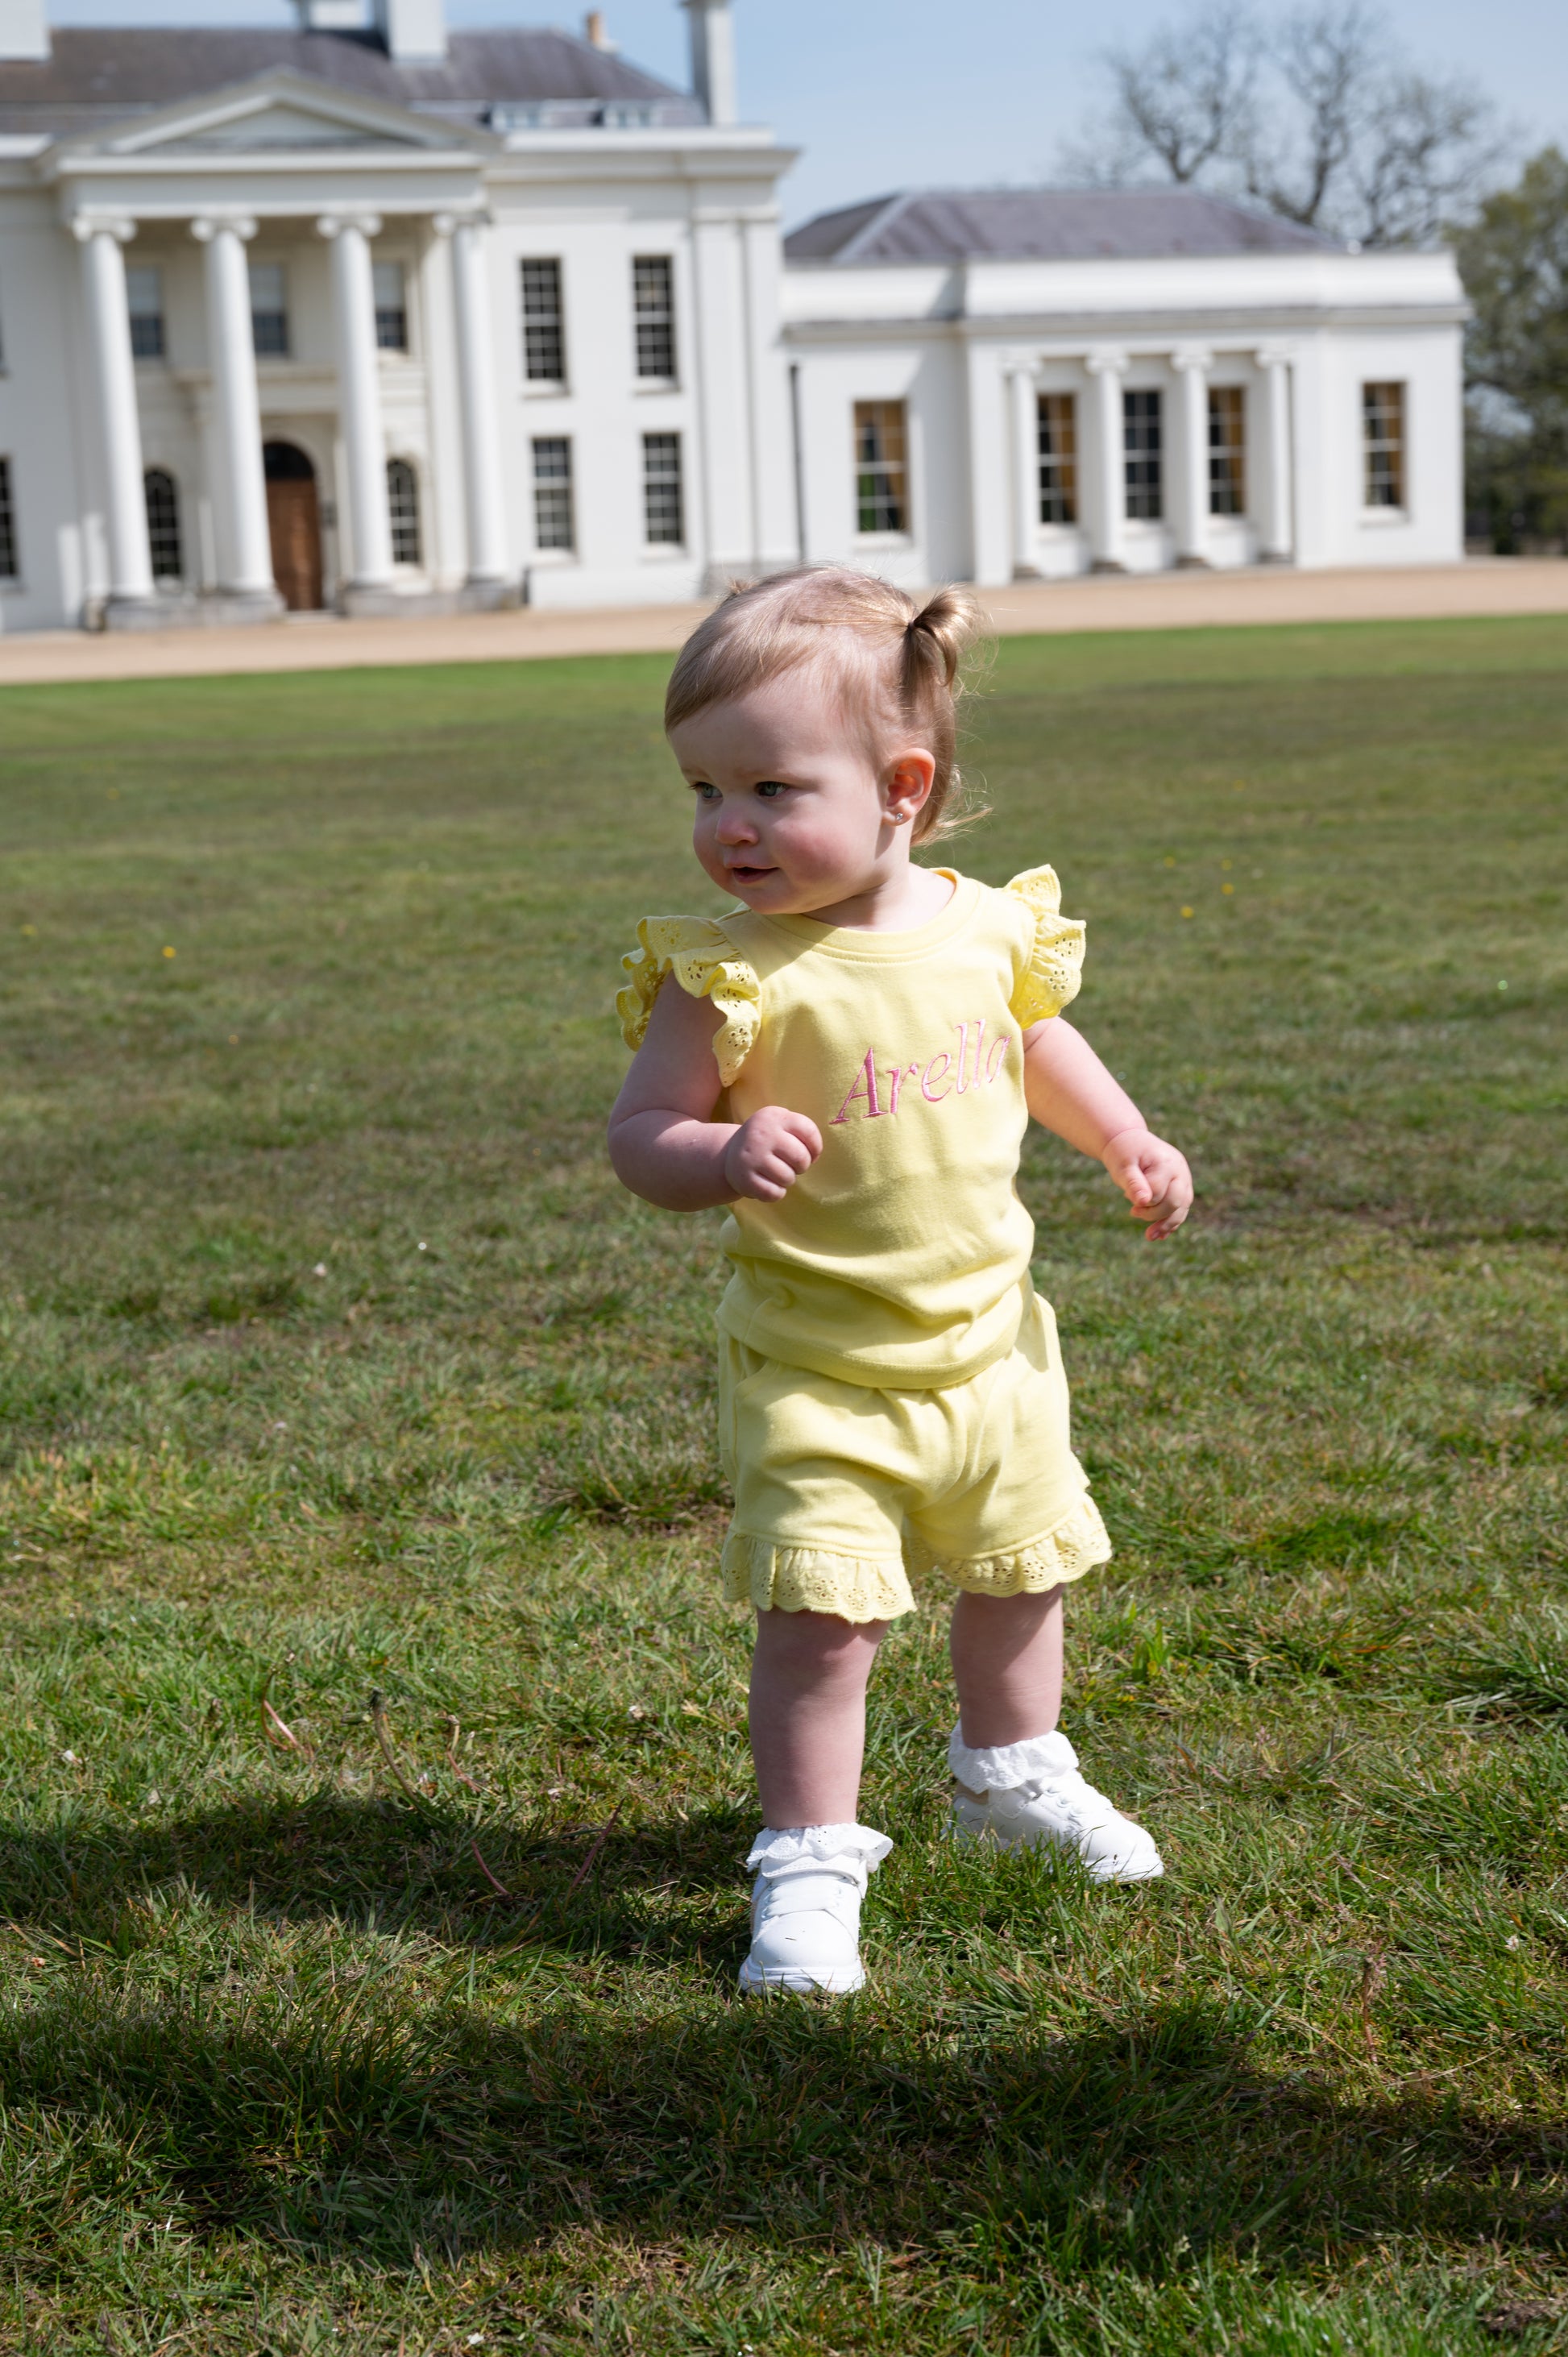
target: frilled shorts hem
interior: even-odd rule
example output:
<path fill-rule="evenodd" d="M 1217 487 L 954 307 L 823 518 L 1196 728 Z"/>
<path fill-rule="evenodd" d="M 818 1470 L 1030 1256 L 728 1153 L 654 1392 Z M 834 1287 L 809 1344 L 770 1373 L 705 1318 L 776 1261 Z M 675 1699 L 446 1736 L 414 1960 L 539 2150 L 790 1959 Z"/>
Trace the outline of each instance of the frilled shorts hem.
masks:
<path fill-rule="evenodd" d="M 1093 1499 L 1086 1494 L 1049 1529 L 1013 1547 L 965 1558 L 939 1555 L 910 1535 L 904 1555 L 890 1558 L 856 1556 L 823 1548 L 781 1544 L 766 1537 L 732 1529 L 724 1545 L 722 1574 L 726 1597 L 757 1609 L 811 1610 L 858 1623 L 896 1618 L 914 1608 L 908 1568 L 938 1570 L 961 1591 L 999 1597 L 1044 1592 L 1080 1578 L 1113 1555 L 1110 1539 Z"/>

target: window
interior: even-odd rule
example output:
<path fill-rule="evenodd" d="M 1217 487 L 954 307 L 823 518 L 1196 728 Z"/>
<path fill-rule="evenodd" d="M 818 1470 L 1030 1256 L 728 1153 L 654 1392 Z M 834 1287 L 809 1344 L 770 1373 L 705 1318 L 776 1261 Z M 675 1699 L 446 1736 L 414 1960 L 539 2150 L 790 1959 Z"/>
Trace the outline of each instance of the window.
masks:
<path fill-rule="evenodd" d="M 1158 521 L 1163 516 L 1162 396 L 1158 390 L 1130 390 L 1123 393 L 1124 457 L 1127 516 L 1132 519 Z"/>
<path fill-rule="evenodd" d="M 416 566 L 421 564 L 421 551 L 418 489 L 414 468 L 406 460 L 395 457 L 388 460 L 386 473 L 393 563 Z"/>
<path fill-rule="evenodd" d="M 1398 382 L 1368 382 L 1361 387 L 1366 461 L 1365 502 L 1371 509 L 1402 509 L 1404 505 L 1404 384 Z"/>
<path fill-rule="evenodd" d="M 133 354 L 135 359 L 162 359 L 166 350 L 161 269 L 155 265 L 137 264 L 127 267 L 125 274 Z"/>
<path fill-rule="evenodd" d="M 254 350 L 258 357 L 288 357 L 289 344 L 285 271 L 281 264 L 252 263 L 249 271 Z"/>
<path fill-rule="evenodd" d="M 1037 396 L 1038 521 L 1044 524 L 1069 525 L 1077 522 L 1076 437 L 1076 402 L 1071 393 L 1047 393 Z"/>
<path fill-rule="evenodd" d="M 532 382 L 565 382 L 564 344 L 561 263 L 556 259 L 526 259 L 521 264 L 526 377 Z"/>
<path fill-rule="evenodd" d="M 854 413 L 857 531 L 862 533 L 900 533 L 908 530 L 906 482 L 906 409 L 903 402 L 856 402 Z"/>
<path fill-rule="evenodd" d="M 399 262 L 374 262 L 372 271 L 377 346 L 380 350 L 404 352 L 409 350 L 404 266 Z"/>
<path fill-rule="evenodd" d="M 684 531 L 681 436 L 674 433 L 644 434 L 643 438 L 643 468 L 645 536 L 650 544 L 682 545 L 684 541 Z"/>
<path fill-rule="evenodd" d="M 0 457 L 0 580 L 15 581 L 18 576 L 19 571 L 10 462 L 9 457 Z"/>
<path fill-rule="evenodd" d="M 156 582 L 181 583 L 184 572 L 177 490 L 174 478 L 167 470 L 156 468 L 145 471 L 144 484 L 152 573 Z"/>
<path fill-rule="evenodd" d="M 637 374 L 639 378 L 671 381 L 676 377 L 676 359 L 672 261 L 667 256 L 640 256 L 633 259 L 633 279 Z"/>
<path fill-rule="evenodd" d="M 565 437 L 536 437 L 532 443 L 532 465 L 534 493 L 535 546 L 540 550 L 573 551 L 575 544 L 575 530 L 571 441 Z"/>
<path fill-rule="evenodd" d="M 1209 468 L 1208 511 L 1215 516 L 1240 517 L 1245 511 L 1245 394 L 1242 387 L 1213 387 L 1208 393 Z"/>

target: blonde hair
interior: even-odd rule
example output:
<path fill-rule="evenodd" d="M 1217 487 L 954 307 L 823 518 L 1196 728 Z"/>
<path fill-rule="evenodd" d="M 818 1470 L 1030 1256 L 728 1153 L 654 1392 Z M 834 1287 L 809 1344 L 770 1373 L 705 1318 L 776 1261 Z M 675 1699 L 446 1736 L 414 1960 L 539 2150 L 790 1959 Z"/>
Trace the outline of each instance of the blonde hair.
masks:
<path fill-rule="evenodd" d="M 970 592 L 951 586 L 936 590 L 922 605 L 883 579 L 848 568 L 825 566 L 797 569 L 748 586 L 736 585 L 684 643 L 669 683 L 664 718 L 667 733 L 706 707 L 736 698 L 808 663 L 826 670 L 847 705 L 865 702 L 874 741 L 879 747 L 900 731 L 910 731 L 934 757 L 933 787 L 914 824 L 913 840 L 919 844 L 950 833 L 978 813 L 961 813 L 962 783 L 957 762 L 957 703 L 964 688 L 961 667 L 983 630 L 980 610 Z"/>

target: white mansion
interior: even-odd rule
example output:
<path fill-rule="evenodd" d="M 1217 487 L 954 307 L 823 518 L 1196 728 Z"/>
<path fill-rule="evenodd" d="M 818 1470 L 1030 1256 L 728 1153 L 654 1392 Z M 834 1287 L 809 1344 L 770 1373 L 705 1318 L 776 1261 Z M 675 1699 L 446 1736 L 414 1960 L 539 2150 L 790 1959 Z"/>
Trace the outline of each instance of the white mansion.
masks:
<path fill-rule="evenodd" d="M 691 598 L 721 581 L 811 558 L 854 559 L 909 584 L 957 576 L 986 585 L 1100 567 L 1437 562 L 1461 554 L 1460 285 L 1446 253 L 1361 253 L 1189 190 L 913 192 L 823 216 L 781 241 L 777 191 L 793 152 L 737 120 L 730 0 L 688 0 L 693 91 L 682 92 L 624 62 L 593 14 L 581 38 L 551 29 L 448 34 L 440 0 L 296 0 L 297 30 L 49 30 L 42 0 L 0 0 L 0 629 L 275 617 L 285 607 L 371 612 L 468 604 L 607 605 Z"/>

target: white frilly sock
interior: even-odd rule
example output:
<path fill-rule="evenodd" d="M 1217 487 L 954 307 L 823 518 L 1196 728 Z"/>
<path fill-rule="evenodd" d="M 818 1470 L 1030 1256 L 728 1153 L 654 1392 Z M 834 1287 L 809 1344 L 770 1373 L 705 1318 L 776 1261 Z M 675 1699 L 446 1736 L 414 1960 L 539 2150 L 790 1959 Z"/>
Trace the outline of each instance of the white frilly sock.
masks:
<path fill-rule="evenodd" d="M 863 1891 L 866 1878 L 891 1851 L 893 1844 L 886 1835 L 855 1823 L 779 1828 L 766 1827 L 756 1836 L 745 1867 L 768 1882 L 796 1874 L 815 1872 L 825 1865 L 849 1859 L 858 1864 Z"/>
<path fill-rule="evenodd" d="M 950 1770 L 957 1781 L 975 1794 L 1052 1781 L 1078 1769 L 1078 1756 L 1069 1739 L 1058 1731 L 1002 1747 L 971 1748 L 963 1743 L 961 1727 L 955 1727 L 950 1739 L 948 1753 Z"/>

